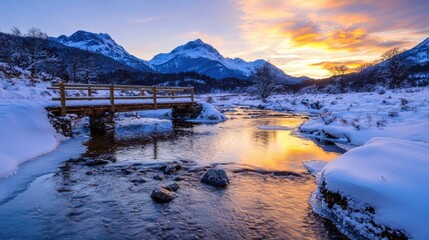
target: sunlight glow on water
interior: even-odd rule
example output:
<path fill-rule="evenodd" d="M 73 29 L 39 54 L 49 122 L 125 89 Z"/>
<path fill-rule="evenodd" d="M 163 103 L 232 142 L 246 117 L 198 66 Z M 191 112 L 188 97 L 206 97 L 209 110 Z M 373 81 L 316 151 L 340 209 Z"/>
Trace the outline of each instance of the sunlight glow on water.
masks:
<path fill-rule="evenodd" d="M 316 187 L 314 179 L 303 167 L 302 160 L 331 160 L 339 155 L 332 146 L 318 145 L 312 141 L 296 136 L 293 129 L 306 120 L 299 116 L 270 116 L 273 112 L 238 109 L 227 116 L 233 119 L 214 125 L 199 125 L 161 120 L 139 119 L 129 121 L 122 119 L 114 132 L 103 135 L 94 135 L 87 143 L 86 157 L 113 156 L 116 161 L 103 166 L 92 167 L 68 161 L 57 173 L 42 176 L 36 179 L 25 192 L 0 207 L 0 238 L 37 239 L 49 238 L 74 239 L 86 239 L 90 238 L 109 239 L 248 239 L 256 238 L 281 239 L 341 239 L 345 238 L 328 222 L 312 213 L 307 198 Z M 225 189 L 218 189 L 198 182 L 204 172 L 202 166 L 218 165 L 226 170 L 230 179 L 230 185 Z M 152 188 L 173 180 L 177 175 L 184 179 L 177 182 L 180 186 L 178 197 L 168 204 L 157 204 L 150 199 Z M 181 162 L 183 169 L 171 175 L 164 174 L 165 180 L 157 181 L 152 178 L 159 173 L 158 166 L 172 161 Z M 260 130 L 259 126 L 286 126 L 293 130 Z M 279 176 L 271 174 L 270 170 L 296 172 L 296 176 Z M 264 171 L 240 172 L 236 169 L 255 169 Z M 144 178 L 146 182 L 136 183 L 131 180 Z M 136 124 L 143 121 L 146 125 Z"/>

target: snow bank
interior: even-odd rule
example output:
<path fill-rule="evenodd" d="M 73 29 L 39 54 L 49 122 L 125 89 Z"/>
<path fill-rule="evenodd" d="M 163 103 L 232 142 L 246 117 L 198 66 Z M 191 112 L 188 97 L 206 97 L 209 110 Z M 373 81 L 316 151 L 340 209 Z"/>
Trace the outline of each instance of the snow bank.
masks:
<path fill-rule="evenodd" d="M 328 125 L 325 124 L 323 120 L 318 119 L 304 123 L 300 128 L 300 131 L 306 133 L 314 133 L 320 137 L 327 136 L 327 138 L 333 138 L 333 140 L 338 140 L 343 142 L 347 142 L 353 145 L 362 145 L 366 142 L 375 137 L 385 137 L 424 142 L 429 142 L 429 121 L 423 122 L 425 121 L 415 122 L 412 116 L 401 122 L 396 122 L 384 127 L 362 127 L 358 129 L 355 127 L 349 125 L 345 125 L 339 122 L 334 122 Z"/>
<path fill-rule="evenodd" d="M 299 131 L 312 137 L 334 141 L 351 145 L 362 145 L 373 137 L 388 137 L 429 143 L 429 97 L 429 87 L 390 90 L 383 94 L 371 92 L 335 94 L 287 94 L 270 96 L 265 102 L 252 95 L 205 95 L 199 96 L 200 100 L 209 100 L 212 104 L 220 106 L 247 106 L 257 108 L 308 114 L 312 116 L 310 120 L 299 127 Z"/>
<path fill-rule="evenodd" d="M 20 105 L 0 103 L 0 178 L 8 176 L 14 173 L 17 169 L 19 164 L 36 157 L 54 150 L 59 143 L 56 132 L 50 123 L 46 111 L 43 107 L 35 105 Z"/>
<path fill-rule="evenodd" d="M 323 211 L 334 213 L 339 222 L 349 225 L 360 235 L 373 238 L 372 232 L 380 233 L 382 229 L 372 226 L 371 221 L 380 226 L 384 226 L 397 230 L 403 231 L 413 239 L 429 239 L 429 230 L 426 226 L 429 222 L 429 156 L 429 144 L 389 138 L 374 138 L 362 146 L 349 151 L 326 165 L 318 180 L 319 189 L 317 193 L 318 200 L 322 202 Z M 338 193 L 347 199 L 348 208 L 360 209 L 360 213 L 354 213 L 338 206 L 329 208 L 323 195 L 324 188 L 333 193 Z M 364 210 L 370 207 L 374 209 L 373 213 Z M 316 211 L 321 212 L 316 207 Z"/>
<path fill-rule="evenodd" d="M 190 122 L 209 123 L 216 123 L 225 121 L 227 119 L 224 114 L 220 113 L 214 106 L 210 104 L 205 102 L 201 102 L 202 108 L 203 108 L 201 112 L 197 118 L 188 120 L 186 120 Z"/>

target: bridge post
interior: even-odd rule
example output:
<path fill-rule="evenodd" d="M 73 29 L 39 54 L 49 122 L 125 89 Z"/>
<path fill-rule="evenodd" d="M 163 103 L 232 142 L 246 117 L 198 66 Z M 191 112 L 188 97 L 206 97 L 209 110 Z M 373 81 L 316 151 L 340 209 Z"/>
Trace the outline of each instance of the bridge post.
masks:
<path fill-rule="evenodd" d="M 62 82 L 58 85 L 60 86 L 60 90 L 61 106 L 61 116 L 66 116 L 66 106 L 65 89 L 64 82 Z"/>
<path fill-rule="evenodd" d="M 191 96 L 192 106 L 196 105 L 194 103 L 194 87 L 192 87 L 191 90 Z"/>
<path fill-rule="evenodd" d="M 156 87 L 154 84 L 152 87 L 153 96 L 154 108 L 156 111 L 157 107 L 157 92 Z"/>
<path fill-rule="evenodd" d="M 115 112 L 114 97 L 114 87 L 112 83 L 110 86 L 110 99 L 111 109 L 110 109 L 113 114 Z"/>
<path fill-rule="evenodd" d="M 89 85 L 88 90 L 88 97 L 91 97 L 92 95 L 91 87 Z M 89 99 L 90 101 L 92 100 L 90 99 Z"/>

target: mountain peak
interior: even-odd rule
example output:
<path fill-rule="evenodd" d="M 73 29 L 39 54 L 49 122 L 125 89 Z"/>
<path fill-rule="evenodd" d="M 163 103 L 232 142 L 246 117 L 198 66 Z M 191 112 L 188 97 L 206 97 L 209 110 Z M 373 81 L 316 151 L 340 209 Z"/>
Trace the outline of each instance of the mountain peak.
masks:
<path fill-rule="evenodd" d="M 193 41 L 189 41 L 197 44 L 202 44 L 200 45 L 205 44 L 200 38 L 197 39 Z"/>
<path fill-rule="evenodd" d="M 134 56 L 130 54 L 121 46 L 114 41 L 109 34 L 105 33 L 95 33 L 79 30 L 69 36 L 62 35 L 55 39 L 58 42 L 67 46 L 77 48 L 88 51 L 93 52 L 109 57 L 134 68 L 139 69 L 146 71 L 153 71 L 148 65 L 146 61 L 139 59 Z"/>
<path fill-rule="evenodd" d="M 100 42 L 106 42 L 104 41 L 110 42 L 116 44 L 112 38 L 106 33 L 96 33 L 88 32 L 83 30 L 79 30 L 69 36 L 63 35 L 62 35 L 57 38 L 58 41 L 63 42 L 76 42 L 74 43 L 81 42 L 85 42 L 89 43 L 86 45 L 93 45 L 100 44 Z"/>
<path fill-rule="evenodd" d="M 211 45 L 204 42 L 200 39 L 195 39 L 197 40 L 190 41 L 187 43 L 176 48 L 170 53 L 175 54 L 193 51 L 204 52 L 215 56 L 216 58 L 221 57 L 220 53 L 212 46 Z"/>

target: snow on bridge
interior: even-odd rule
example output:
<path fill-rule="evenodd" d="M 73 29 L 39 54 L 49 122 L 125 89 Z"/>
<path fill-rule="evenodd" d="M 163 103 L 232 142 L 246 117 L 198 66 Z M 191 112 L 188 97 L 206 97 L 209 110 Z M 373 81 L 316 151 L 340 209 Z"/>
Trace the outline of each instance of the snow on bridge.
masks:
<path fill-rule="evenodd" d="M 194 105 L 194 87 L 176 87 L 154 86 L 122 85 L 92 84 L 71 84 L 61 83 L 54 84 L 47 89 L 59 91 L 61 97 L 51 98 L 54 102 L 45 108 L 50 112 L 59 116 L 64 116 L 67 114 L 74 114 L 90 116 L 100 116 L 106 113 L 123 112 L 156 109 L 179 108 L 192 108 Z"/>

